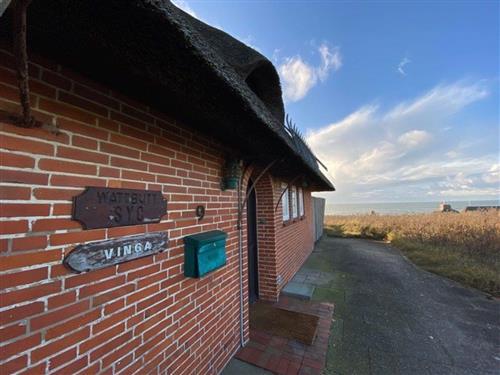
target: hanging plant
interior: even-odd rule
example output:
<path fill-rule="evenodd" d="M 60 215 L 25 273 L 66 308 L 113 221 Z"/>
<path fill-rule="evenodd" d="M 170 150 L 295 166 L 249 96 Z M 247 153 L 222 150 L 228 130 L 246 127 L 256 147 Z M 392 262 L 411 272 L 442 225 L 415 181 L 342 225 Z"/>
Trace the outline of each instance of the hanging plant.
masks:
<path fill-rule="evenodd" d="M 223 179 L 221 185 L 222 190 L 232 190 L 237 189 L 240 178 L 242 173 L 241 164 L 239 160 L 234 158 L 230 158 L 232 159 L 227 159 L 224 167 L 223 174 Z"/>

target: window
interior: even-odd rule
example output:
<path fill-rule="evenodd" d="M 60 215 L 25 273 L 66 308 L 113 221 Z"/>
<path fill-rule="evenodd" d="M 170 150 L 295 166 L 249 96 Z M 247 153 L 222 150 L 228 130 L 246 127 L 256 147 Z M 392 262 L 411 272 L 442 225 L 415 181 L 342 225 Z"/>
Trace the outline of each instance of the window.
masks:
<path fill-rule="evenodd" d="M 292 216 L 293 218 L 297 218 L 298 214 L 297 199 L 297 190 L 295 186 L 292 186 L 291 191 L 291 197 L 290 197 L 292 205 Z"/>
<path fill-rule="evenodd" d="M 287 221 L 290 220 L 290 216 L 289 199 L 289 192 L 286 184 L 282 184 L 282 189 L 286 189 L 282 196 L 282 213 L 283 221 Z"/>
<path fill-rule="evenodd" d="M 300 217 L 303 217 L 304 215 L 304 199 L 303 192 L 302 188 L 299 188 L 298 191 L 298 197 L 299 213 Z"/>

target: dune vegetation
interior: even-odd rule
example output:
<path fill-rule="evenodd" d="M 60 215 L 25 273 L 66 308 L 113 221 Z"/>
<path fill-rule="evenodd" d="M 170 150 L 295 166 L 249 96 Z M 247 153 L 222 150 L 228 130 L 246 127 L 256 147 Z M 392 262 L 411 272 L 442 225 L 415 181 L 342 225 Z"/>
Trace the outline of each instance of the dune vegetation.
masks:
<path fill-rule="evenodd" d="M 399 249 L 411 260 L 419 266 L 431 272 L 444 276 L 498 297 L 500 296 L 500 217 L 497 211 L 488 212 L 452 213 L 442 213 L 399 215 L 372 215 L 326 216 L 325 221 L 326 233 L 331 236 L 364 238 L 387 241 Z"/>

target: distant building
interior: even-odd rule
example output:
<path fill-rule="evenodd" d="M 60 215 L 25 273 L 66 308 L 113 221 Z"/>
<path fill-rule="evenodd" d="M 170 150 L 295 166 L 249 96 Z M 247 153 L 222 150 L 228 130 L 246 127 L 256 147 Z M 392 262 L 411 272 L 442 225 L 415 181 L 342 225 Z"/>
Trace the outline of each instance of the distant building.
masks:
<path fill-rule="evenodd" d="M 478 211 L 482 212 L 489 211 L 498 211 L 500 210 L 500 206 L 467 206 L 464 210 L 464 212 L 469 212 Z"/>
<path fill-rule="evenodd" d="M 442 202 L 439 206 L 438 212 L 451 212 L 458 213 L 458 211 L 452 208 L 451 205 L 452 204 L 449 204 Z"/>

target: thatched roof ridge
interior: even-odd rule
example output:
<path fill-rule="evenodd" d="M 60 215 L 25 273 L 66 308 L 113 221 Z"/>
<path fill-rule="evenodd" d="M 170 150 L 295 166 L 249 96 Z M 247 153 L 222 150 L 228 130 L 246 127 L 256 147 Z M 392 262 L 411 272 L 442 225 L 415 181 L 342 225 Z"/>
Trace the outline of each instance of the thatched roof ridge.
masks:
<path fill-rule="evenodd" d="M 196 128 L 241 151 L 241 157 L 261 163 L 286 156 L 288 167 L 282 166 L 275 172 L 290 175 L 301 169 L 316 190 L 332 190 L 333 186 L 321 172 L 307 147 L 297 147 L 296 143 L 284 128 L 284 111 L 278 74 L 270 61 L 262 55 L 224 32 L 207 25 L 164 0 L 45 0 L 31 2 L 28 15 L 28 47 L 38 54 L 51 58 L 82 73 L 90 78 L 114 88 L 156 109 L 172 114 Z M 10 37 L 11 30 L 8 10 L 0 23 L 0 37 Z"/>

